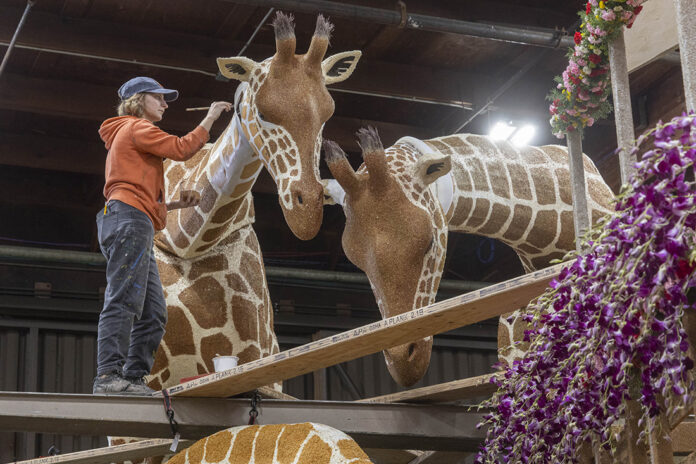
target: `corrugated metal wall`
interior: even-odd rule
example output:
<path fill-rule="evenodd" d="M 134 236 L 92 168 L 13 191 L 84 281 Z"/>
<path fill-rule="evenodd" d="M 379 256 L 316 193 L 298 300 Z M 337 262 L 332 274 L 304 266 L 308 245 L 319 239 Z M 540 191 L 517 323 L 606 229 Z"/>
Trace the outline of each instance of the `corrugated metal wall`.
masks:
<path fill-rule="evenodd" d="M 424 378 L 411 388 L 416 388 L 484 374 L 492 371 L 491 367 L 497 360 L 496 352 L 489 351 L 476 351 L 445 349 L 435 347 L 431 359 L 431 364 Z M 382 354 L 378 353 L 358 359 L 340 365 L 354 385 L 361 398 L 366 398 L 383 395 L 405 390 L 394 382 L 388 371 Z M 339 372 L 337 367 L 331 367 L 326 370 L 327 400 L 351 401 L 356 399 L 348 382 Z M 284 382 L 284 392 L 297 397 L 309 399 L 316 398 L 313 383 L 313 375 L 309 374 Z"/>
<path fill-rule="evenodd" d="M 72 393 L 89 393 L 96 370 L 96 336 L 95 332 L 45 329 L 39 324 L 30 328 L 3 328 L 0 323 L 0 391 L 30 391 Z M 323 370 L 324 399 L 354 401 L 356 393 L 363 398 L 386 394 L 401 390 L 389 376 L 382 354 L 379 353 Z M 0 433 L 0 463 L 46 455 L 50 446 L 55 446 L 63 453 L 94 448 L 107 445 L 104 437 L 86 437 L 23 433 Z M 430 385 L 486 373 L 495 361 L 495 352 L 446 349 L 435 347 L 430 368 L 425 377 L 416 386 Z M 315 395 L 315 377 L 311 374 L 284 381 L 284 391 L 293 396 L 304 399 L 323 398 Z M 291 346 L 281 346 L 285 350 Z M 298 416 L 298 422 L 304 419 Z"/>
<path fill-rule="evenodd" d="M 84 334 L 41 330 L 35 327 L 30 329 L 14 329 L 0 328 L 0 391 L 30 391 L 72 393 L 91 393 L 91 387 L 96 368 L 96 338 L 94 334 Z M 0 463 L 46 455 L 50 447 L 54 446 L 62 452 L 67 452 L 93 448 L 106 445 L 106 439 L 98 437 L 86 437 L 25 433 L 0 433 Z"/>

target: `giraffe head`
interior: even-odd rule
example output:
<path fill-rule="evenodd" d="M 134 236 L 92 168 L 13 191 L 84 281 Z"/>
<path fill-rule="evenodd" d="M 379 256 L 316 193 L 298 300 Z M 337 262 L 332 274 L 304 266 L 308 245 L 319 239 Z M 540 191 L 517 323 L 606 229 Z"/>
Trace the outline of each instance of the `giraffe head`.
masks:
<path fill-rule="evenodd" d="M 245 136 L 275 181 L 278 191 L 280 204 L 287 223 L 297 237 L 306 240 L 313 238 L 321 225 L 323 208 L 323 189 L 319 179 L 319 157 L 324 124 L 334 112 L 334 102 L 325 85 L 343 81 L 351 75 L 361 55 L 360 51 L 343 52 L 324 59 L 333 26 L 321 15 L 317 18 L 316 28 L 308 50 L 303 56 L 295 54 L 296 42 L 292 17 L 279 12 L 275 18 L 276 54 L 260 63 L 244 57 L 221 58 L 217 60 L 220 71 L 225 77 L 242 81 L 243 87 L 236 110 Z"/>
<path fill-rule="evenodd" d="M 436 155 L 417 156 L 409 145 L 397 144 L 385 153 L 375 129 L 362 129 L 357 133 L 363 153 L 364 165 L 355 173 L 342 150 L 333 142 L 325 141 L 326 160 L 331 172 L 344 191 L 343 204 L 346 220 L 342 243 L 347 257 L 367 274 L 383 317 L 390 317 L 428 305 L 434 301 L 443 268 L 447 238 L 447 227 L 442 209 L 430 186 L 436 179 L 450 170 L 450 156 Z M 384 352 L 387 366 L 393 378 L 404 387 L 412 385 L 423 376 L 429 364 L 433 337 L 423 339 L 392 348 Z"/>

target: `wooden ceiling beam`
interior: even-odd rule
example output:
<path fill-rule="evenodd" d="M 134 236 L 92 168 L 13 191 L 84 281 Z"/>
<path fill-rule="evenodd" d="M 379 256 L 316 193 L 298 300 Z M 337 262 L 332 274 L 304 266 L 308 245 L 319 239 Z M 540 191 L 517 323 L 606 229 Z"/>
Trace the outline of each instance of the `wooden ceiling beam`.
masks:
<path fill-rule="evenodd" d="M 66 18 L 48 13 L 34 11 L 17 41 L 17 48 L 26 47 L 91 58 L 124 61 L 123 72 L 128 73 L 128 63 L 141 66 L 161 67 L 207 75 L 211 79 L 217 72 L 216 57 L 233 55 L 243 46 L 242 42 L 215 39 L 200 35 L 177 33 L 103 21 Z M 382 62 L 363 57 L 352 77 L 335 87 L 339 89 L 403 97 L 413 97 L 442 103 L 471 102 L 474 95 L 499 80 L 479 74 L 452 71 L 421 66 Z M 13 21 L 19 10 L 0 6 L 0 42 L 9 43 L 15 26 Z M 276 51 L 273 45 L 252 45 L 245 55 L 258 60 L 270 56 Z"/>
<path fill-rule="evenodd" d="M 104 167 L 106 155 L 106 150 L 102 144 L 87 140 L 68 139 L 37 134 L 16 134 L 0 131 L 0 165 L 36 168 L 57 171 L 96 175 L 104 175 Z"/>
<path fill-rule="evenodd" d="M 89 120 L 100 121 L 114 115 L 113 100 L 114 89 L 109 86 L 82 83 L 53 79 L 38 78 L 6 73 L 3 77 L 3 84 L 0 88 L 0 108 L 34 113 Z M 435 135 L 432 130 L 412 126 L 361 119 L 335 116 L 325 125 L 324 137 L 335 141 L 347 151 L 358 151 L 354 134 L 360 127 L 371 125 L 377 128 L 385 144 L 390 144 L 400 137 L 407 135 L 424 138 Z M 184 96 L 168 110 L 167 115 L 160 125 L 165 130 L 183 133 L 192 130 L 202 117 L 185 111 L 185 107 L 194 106 L 197 100 Z M 218 123 L 214 126 L 213 137 L 217 137 L 224 127 L 223 123 Z"/>
<path fill-rule="evenodd" d="M 0 131 L 0 165 L 89 175 L 104 176 L 106 150 L 103 144 L 89 140 L 62 138 L 32 133 L 24 134 L 19 134 Z M 254 193 L 276 194 L 276 187 L 269 175 L 263 173 L 255 184 L 253 189 Z M 32 204 L 31 197 L 27 197 L 24 201 Z"/>

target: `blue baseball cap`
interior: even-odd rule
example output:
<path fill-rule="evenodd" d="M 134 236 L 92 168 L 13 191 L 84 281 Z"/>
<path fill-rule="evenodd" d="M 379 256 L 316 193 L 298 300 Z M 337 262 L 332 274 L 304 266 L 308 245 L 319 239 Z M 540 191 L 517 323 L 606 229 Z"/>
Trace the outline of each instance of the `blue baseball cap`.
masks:
<path fill-rule="evenodd" d="M 164 88 L 163 86 L 153 79 L 148 77 L 141 76 L 130 79 L 119 88 L 118 93 L 121 100 L 126 100 L 136 94 L 143 92 L 163 94 L 165 101 L 170 102 L 176 100 L 178 97 L 178 91 Z"/>

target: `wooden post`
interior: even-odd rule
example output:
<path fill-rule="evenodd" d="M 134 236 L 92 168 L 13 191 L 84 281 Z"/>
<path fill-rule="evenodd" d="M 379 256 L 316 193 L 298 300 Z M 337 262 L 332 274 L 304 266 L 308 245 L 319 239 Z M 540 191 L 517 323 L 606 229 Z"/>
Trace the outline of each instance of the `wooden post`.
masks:
<path fill-rule="evenodd" d="M 576 247 L 580 249 L 580 238 L 589 227 L 590 223 L 587 199 L 585 175 L 583 163 L 582 140 L 582 131 L 580 130 L 566 132 L 567 143 L 569 150 L 570 173 L 572 186 L 572 197 L 574 213 L 574 226 L 576 241 Z"/>
<path fill-rule="evenodd" d="M 632 115 L 632 111 L 624 35 L 623 28 L 617 37 L 609 43 L 609 58 L 617 140 L 617 145 L 619 150 L 620 170 L 622 184 L 626 184 L 635 170 L 634 166 L 635 160 L 630 156 L 635 136 L 634 124 Z"/>
<path fill-rule="evenodd" d="M 685 92 L 687 111 L 696 111 L 696 50 L 694 47 L 694 41 L 696 41 L 696 2 L 693 0 L 674 0 L 677 22 L 682 70 Z"/>
<path fill-rule="evenodd" d="M 626 422 L 622 440 L 625 441 L 628 458 L 628 464 L 648 464 L 648 448 L 643 440 L 639 441 L 640 429 L 638 422 L 642 413 L 640 405 L 636 400 L 632 399 L 627 401 L 626 410 Z"/>
<path fill-rule="evenodd" d="M 650 464 L 670 464 L 674 462 L 672 446 L 669 436 L 669 425 L 665 412 L 659 416 L 654 431 L 648 435 L 648 439 L 650 448 Z"/>

